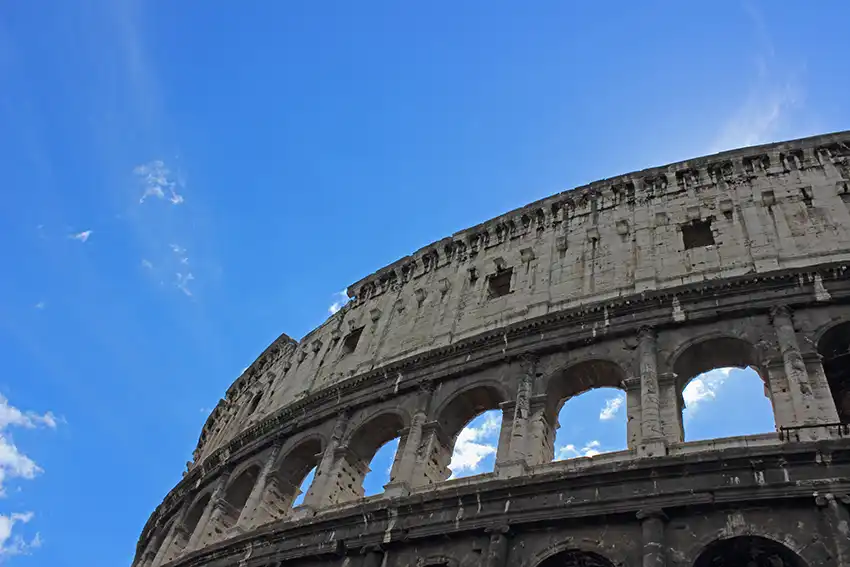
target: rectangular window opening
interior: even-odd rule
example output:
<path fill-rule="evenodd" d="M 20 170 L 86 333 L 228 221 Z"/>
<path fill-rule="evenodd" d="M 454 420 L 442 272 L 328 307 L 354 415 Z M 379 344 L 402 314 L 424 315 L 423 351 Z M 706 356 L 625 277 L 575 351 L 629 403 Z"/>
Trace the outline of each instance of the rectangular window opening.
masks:
<path fill-rule="evenodd" d="M 684 246 L 686 250 L 696 248 L 709 246 L 715 244 L 714 238 L 711 226 L 711 218 L 703 220 L 698 220 L 685 224 L 681 225 L 682 234 Z"/>
<path fill-rule="evenodd" d="M 506 295 L 511 292 L 510 288 L 513 271 L 512 268 L 508 268 L 491 275 L 488 278 L 488 288 L 490 298 L 500 297 Z"/>
<path fill-rule="evenodd" d="M 342 354 L 345 355 L 354 352 L 361 336 L 363 331 L 363 327 L 360 327 L 351 331 L 343 340 L 342 350 Z"/>

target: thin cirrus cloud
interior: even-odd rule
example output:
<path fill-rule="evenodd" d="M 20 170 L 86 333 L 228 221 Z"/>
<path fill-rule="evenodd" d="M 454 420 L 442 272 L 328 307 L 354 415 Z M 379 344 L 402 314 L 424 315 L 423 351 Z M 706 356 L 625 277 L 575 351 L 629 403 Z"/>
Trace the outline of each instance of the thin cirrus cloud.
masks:
<path fill-rule="evenodd" d="M 138 166 L 133 169 L 134 175 L 141 180 L 143 187 L 143 192 L 138 203 L 142 203 L 151 198 L 170 202 L 173 205 L 178 205 L 183 203 L 185 198 L 176 191 L 182 184 L 175 178 L 170 170 L 166 167 L 164 162 L 160 160 L 153 160 L 149 162 Z"/>
<path fill-rule="evenodd" d="M 93 232 L 93 230 L 87 230 L 69 235 L 69 239 L 77 240 L 84 243 L 89 239 Z"/>
<path fill-rule="evenodd" d="M 606 400 L 605 405 L 600 412 L 599 417 L 600 420 L 605 421 L 613 419 L 618 413 L 621 408 L 624 401 L 623 395 Z"/>
<path fill-rule="evenodd" d="M 4 496 L 7 483 L 14 479 L 32 480 L 43 471 L 34 461 L 20 450 L 12 439 L 10 431 L 13 427 L 28 429 L 48 428 L 55 429 L 59 421 L 51 412 L 40 414 L 29 411 L 25 412 L 10 404 L 6 397 L 0 394 L 0 496 Z M 8 556 L 26 554 L 40 545 L 41 541 L 37 533 L 28 542 L 22 535 L 13 533 L 16 525 L 29 523 L 35 515 L 32 511 L 25 512 L 0 513 L 0 562 Z"/>
<path fill-rule="evenodd" d="M 684 389 L 682 393 L 685 404 L 685 417 L 688 418 L 694 415 L 702 405 L 715 399 L 719 390 L 728 379 L 733 368 L 720 368 L 705 373 L 690 381 Z"/>

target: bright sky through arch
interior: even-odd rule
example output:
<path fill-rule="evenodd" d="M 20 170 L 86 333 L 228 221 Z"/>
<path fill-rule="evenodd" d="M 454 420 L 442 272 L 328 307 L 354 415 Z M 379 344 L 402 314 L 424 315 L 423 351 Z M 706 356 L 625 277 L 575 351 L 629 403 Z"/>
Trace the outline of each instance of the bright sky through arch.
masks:
<path fill-rule="evenodd" d="M 0 214 L 4 275 L 0 280 L 0 389 L 7 417 L 1 438 L 17 450 L 2 472 L 0 559 L 10 565 L 66 567 L 130 565 L 143 524 L 184 472 L 207 416 L 235 378 L 283 331 L 299 339 L 342 305 L 346 286 L 430 242 L 561 190 L 615 175 L 729 148 L 850 128 L 844 55 L 850 52 L 850 4 L 826 0 L 815 10 L 789 9 L 767 1 L 571 3 L 549 0 L 530 3 L 470 2 L 189 3 L 106 0 L 98 2 L 5 2 L 0 27 L 2 158 L 5 192 Z M 591 392 L 566 404 L 582 414 L 569 420 L 602 428 L 565 438 L 563 456 L 617 449 L 624 439 L 606 437 L 607 428 L 621 427 L 625 407 Z M 684 424 L 694 439 L 720 430 L 719 418 L 755 395 L 766 401 L 756 382 L 733 372 Z M 750 412 L 742 412 L 738 430 L 765 430 Z M 92 525 L 99 526 L 97 552 L 91 545 Z"/>

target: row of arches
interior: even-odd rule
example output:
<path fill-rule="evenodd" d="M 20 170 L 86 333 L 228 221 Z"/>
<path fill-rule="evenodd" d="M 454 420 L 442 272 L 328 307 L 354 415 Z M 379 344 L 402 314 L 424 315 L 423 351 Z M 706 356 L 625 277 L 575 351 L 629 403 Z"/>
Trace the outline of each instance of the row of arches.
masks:
<path fill-rule="evenodd" d="M 460 476 L 487 472 L 504 459 L 512 443 L 513 396 L 500 380 L 478 380 L 458 390 L 424 415 L 413 417 L 402 407 L 385 407 L 345 425 L 339 438 L 316 434 L 302 439 L 269 459 L 243 465 L 216 489 L 206 489 L 188 506 L 170 542 L 157 542 L 154 546 L 168 544 L 173 553 L 203 545 L 240 526 L 253 526 L 286 516 L 301 503 L 316 507 L 348 502 L 382 492 L 385 485 L 396 483 L 399 472 L 413 487 L 430 485 Z M 617 361 L 590 358 L 538 379 L 528 427 L 538 446 L 528 454 L 530 465 L 633 447 L 640 435 L 640 384 Z M 746 415 L 751 418 L 759 402 L 763 430 L 774 431 L 775 395 L 769 386 L 770 374 L 754 345 L 740 337 L 718 336 L 692 343 L 675 355 L 668 389 L 659 395 L 668 397 L 661 406 L 667 428 L 678 428 L 679 440 L 686 440 L 683 429 L 699 398 L 687 393 L 694 384 L 705 386 L 706 373 L 719 370 L 728 380 L 749 380 L 751 393 L 761 395 L 746 401 Z M 850 322 L 836 326 L 823 335 L 817 346 L 840 420 L 850 422 L 850 386 L 846 361 L 850 356 Z M 598 418 L 620 431 L 619 441 L 603 442 L 588 438 L 574 443 L 558 435 L 577 436 L 576 424 L 582 421 L 571 412 L 593 398 L 605 401 Z M 410 437 L 413 421 L 419 419 L 417 438 Z M 719 423 L 727 425 L 736 412 L 727 412 Z M 619 419 L 601 419 L 605 410 Z M 759 431 L 727 432 L 732 435 Z"/>

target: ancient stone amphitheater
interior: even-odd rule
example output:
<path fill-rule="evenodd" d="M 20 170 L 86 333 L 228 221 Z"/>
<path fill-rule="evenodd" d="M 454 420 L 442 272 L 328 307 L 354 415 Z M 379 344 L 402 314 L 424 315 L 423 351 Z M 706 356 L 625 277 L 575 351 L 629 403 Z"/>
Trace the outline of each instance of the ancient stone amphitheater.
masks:
<path fill-rule="evenodd" d="M 299 342 L 282 335 L 235 381 L 207 421 L 186 474 L 149 518 L 138 543 L 134 566 L 277 567 L 281 565 L 363 567 L 744 566 L 850 566 L 850 160 L 850 131 L 733 151 L 612 178 L 552 196 L 429 245 L 348 287 L 351 302 Z M 769 434 L 684 442 L 682 388 L 697 375 L 717 367 L 753 367 L 763 379 L 777 427 Z M 552 462 L 558 411 L 566 399 L 599 386 L 624 390 L 628 417 L 626 451 Z M 457 435 L 474 416 L 496 408 L 503 415 L 494 472 L 450 480 L 449 461 Z M 363 480 L 376 449 L 397 436 L 401 439 L 384 493 L 363 498 Z M 317 471 L 302 504 L 292 507 L 302 480 L 314 466 Z"/>

